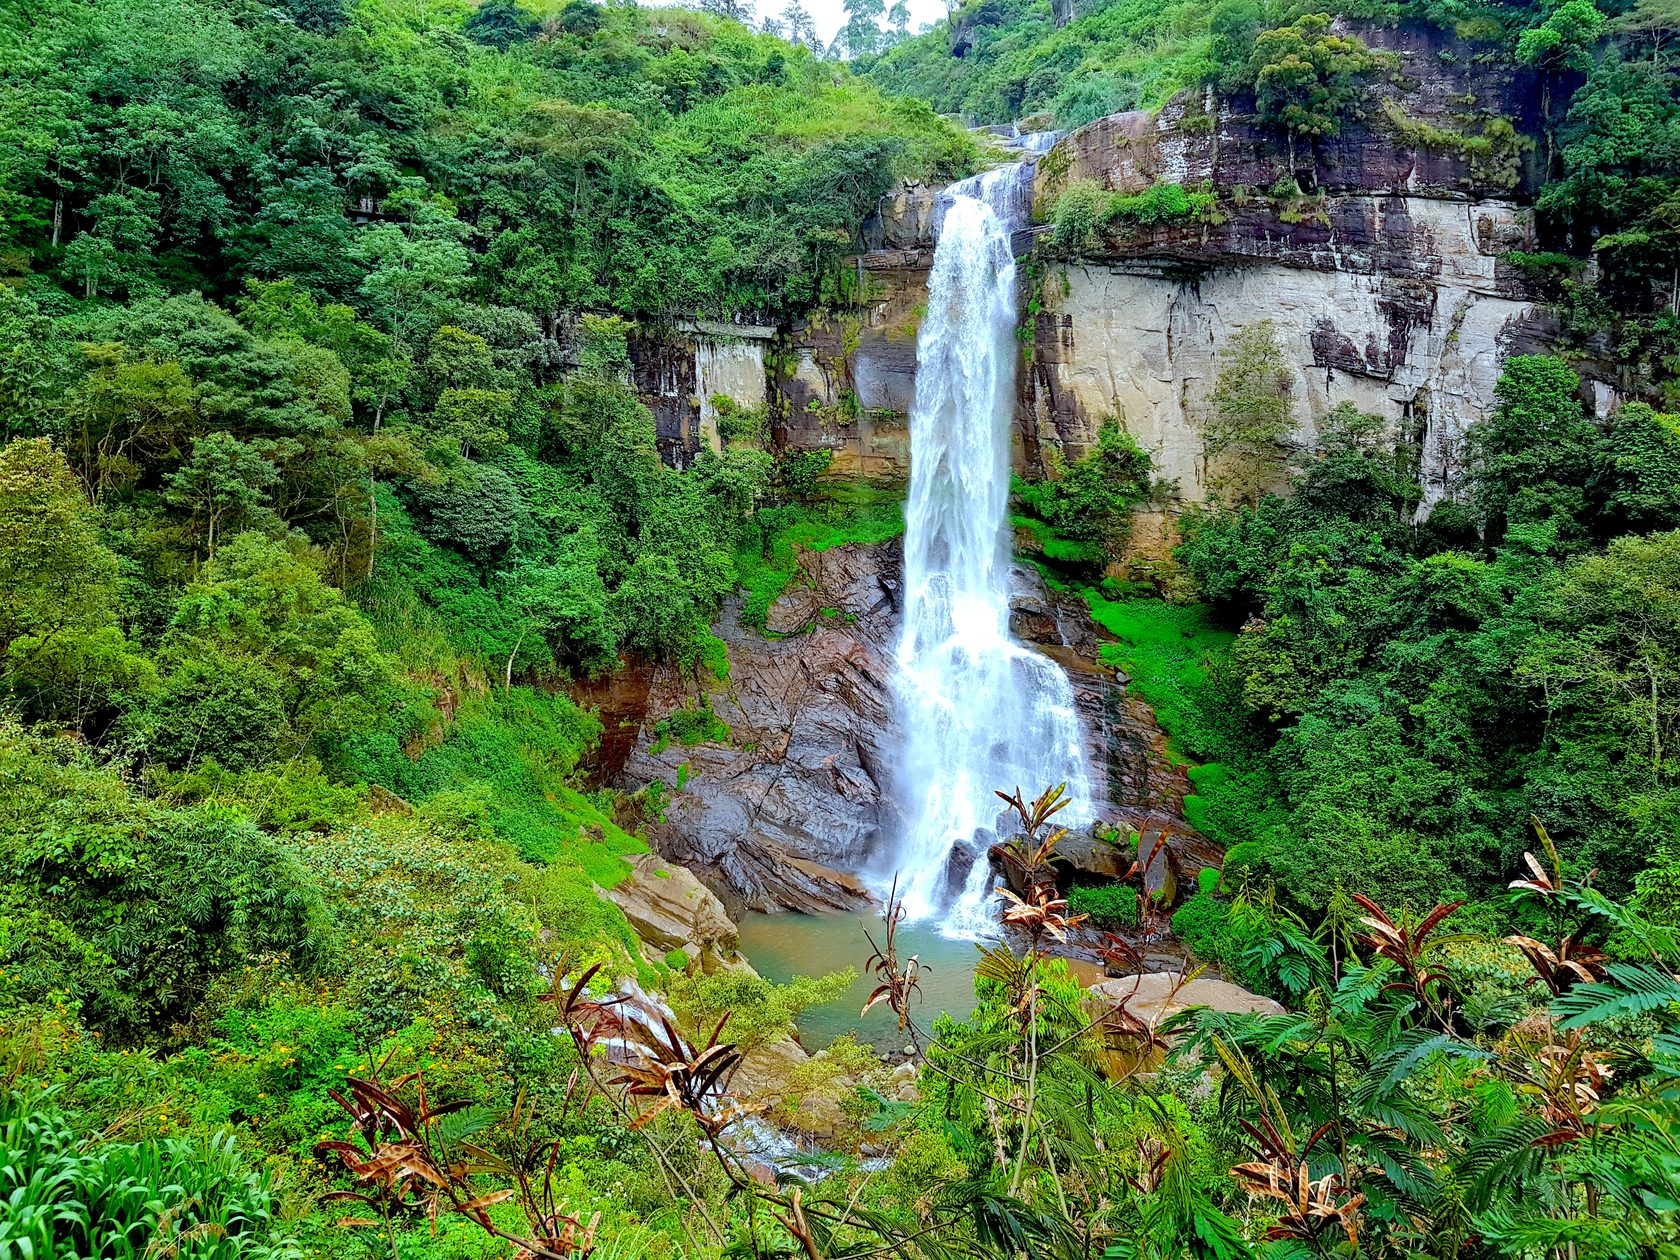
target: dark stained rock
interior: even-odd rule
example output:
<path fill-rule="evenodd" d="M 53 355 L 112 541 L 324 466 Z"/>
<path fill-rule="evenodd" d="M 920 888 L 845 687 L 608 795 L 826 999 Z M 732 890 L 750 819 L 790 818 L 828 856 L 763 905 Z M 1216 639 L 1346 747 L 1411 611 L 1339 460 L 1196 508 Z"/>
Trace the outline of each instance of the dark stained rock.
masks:
<path fill-rule="evenodd" d="M 1337 26 L 1396 59 L 1398 74 L 1372 77 L 1361 111 L 1345 120 L 1337 135 L 1296 146 L 1294 178 L 1309 195 L 1383 194 L 1463 198 L 1534 194 L 1543 178 L 1537 141 L 1542 131 L 1538 77 L 1530 67 L 1495 68 L 1478 62 L 1476 47 L 1424 22 L 1387 26 L 1342 19 Z M 1081 128 L 1061 161 L 1040 166 L 1040 193 L 1049 179 L 1093 179 L 1121 192 L 1138 192 L 1159 180 L 1263 193 L 1291 174 L 1281 131 L 1255 117 L 1251 98 L 1220 98 L 1211 92 L 1182 94 L 1156 113 L 1141 111 L 1111 115 Z M 1472 156 L 1465 146 L 1425 145 L 1410 138 L 1427 132 L 1479 136 L 1487 120 L 1508 118 L 1515 134 L 1507 152 Z"/>
<path fill-rule="evenodd" d="M 1011 595 L 1009 603 L 1009 629 L 1012 636 L 1021 641 L 1030 643 L 1060 645 L 1062 641 L 1058 620 L 1058 610 L 1038 573 L 1025 564 L 1015 564 L 1011 571 Z"/>
<path fill-rule="evenodd" d="M 693 342 L 689 337 L 672 329 L 639 329 L 629 340 L 632 382 L 641 401 L 654 413 L 657 446 L 665 463 L 684 468 L 700 448 L 698 382 Z"/>
<path fill-rule="evenodd" d="M 593 710 L 603 725 L 602 735 L 586 769 L 586 786 L 593 790 L 617 781 L 636 746 L 646 714 L 654 668 L 645 658 L 632 654 L 621 658 L 614 669 L 595 678 L 574 681 L 568 689 L 573 700 L 583 707 Z"/>
<path fill-rule="evenodd" d="M 935 211 L 939 190 L 919 181 L 903 181 L 880 199 L 875 213 L 866 220 L 862 230 L 864 243 L 869 251 L 896 250 L 914 250 L 928 247 L 933 238 Z"/>
<path fill-rule="evenodd" d="M 1111 805 L 1104 809 L 1099 821 L 1082 830 L 1069 832 L 1056 846 L 1049 873 L 1063 892 L 1075 884 L 1120 880 L 1141 877 L 1141 886 L 1164 905 L 1172 906 L 1186 888 L 1193 889 L 1196 874 L 1203 868 L 1222 865 L 1224 850 L 1203 836 L 1180 817 L 1158 811 Z M 988 857 L 1013 892 L 1023 896 L 1027 889 L 1026 871 L 1020 857 L 1024 847 L 1020 836 L 1010 842 L 992 845 Z"/>

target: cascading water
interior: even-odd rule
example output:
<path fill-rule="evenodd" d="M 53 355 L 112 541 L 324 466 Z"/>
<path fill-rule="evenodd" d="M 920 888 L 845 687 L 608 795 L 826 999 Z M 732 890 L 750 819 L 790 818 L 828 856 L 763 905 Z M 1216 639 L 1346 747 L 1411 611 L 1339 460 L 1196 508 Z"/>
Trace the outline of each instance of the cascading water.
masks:
<path fill-rule="evenodd" d="M 901 770 L 909 822 L 898 855 L 899 893 L 911 921 L 944 913 L 946 935 L 986 935 L 994 932 L 992 877 L 984 854 L 1000 820 L 995 789 L 1033 794 L 1063 782 L 1073 803 L 1060 819 L 1072 822 L 1090 818 L 1089 786 L 1072 689 L 1059 665 L 1012 640 L 1009 633 L 1009 550 L 1006 532 L 1015 359 L 1015 267 L 1008 234 L 1022 196 L 1019 167 L 1004 167 L 952 186 L 939 230 L 927 310 L 918 338 L 916 395 L 911 416 L 911 488 L 906 510 L 904 624 L 897 650 L 896 688 L 905 739 Z M 971 861 L 964 874 L 957 853 Z"/>

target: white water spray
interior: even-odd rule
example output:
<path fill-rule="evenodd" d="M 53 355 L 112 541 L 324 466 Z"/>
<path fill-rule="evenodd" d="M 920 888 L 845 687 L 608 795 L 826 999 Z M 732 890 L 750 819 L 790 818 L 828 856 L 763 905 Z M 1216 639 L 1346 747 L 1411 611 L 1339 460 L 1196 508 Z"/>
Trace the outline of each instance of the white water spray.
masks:
<path fill-rule="evenodd" d="M 946 935 L 993 935 L 992 878 L 984 850 L 996 833 L 1000 811 L 994 791 L 1020 789 L 1029 797 L 1064 782 L 1073 804 L 1057 819 L 1069 824 L 1090 819 L 1089 785 L 1071 684 L 1055 662 L 1014 642 L 1009 635 L 1009 549 L 1006 530 L 1015 363 L 1015 270 L 1008 229 L 1021 194 L 1018 167 L 1006 167 L 954 185 L 939 230 L 927 311 L 918 338 L 916 395 L 911 417 L 911 488 L 906 510 L 904 626 L 897 649 L 896 688 L 905 740 L 901 770 L 909 823 L 898 855 L 899 889 L 909 920 L 944 914 Z M 951 857 L 961 848 L 973 861 L 957 889 Z"/>

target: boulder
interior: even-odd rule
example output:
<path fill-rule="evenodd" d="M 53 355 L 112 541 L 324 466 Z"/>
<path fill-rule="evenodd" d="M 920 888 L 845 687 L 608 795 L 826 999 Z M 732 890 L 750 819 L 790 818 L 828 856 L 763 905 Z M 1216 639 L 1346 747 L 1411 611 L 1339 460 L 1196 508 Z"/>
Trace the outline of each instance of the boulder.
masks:
<path fill-rule="evenodd" d="M 804 1137 L 832 1143 L 852 1124 L 841 1106 L 841 1099 L 852 1092 L 856 1084 L 850 1077 L 811 1073 L 814 1083 L 804 1084 L 795 1079 L 801 1070 L 826 1058 L 826 1050 L 810 1056 L 793 1038 L 786 1038 L 749 1050 L 729 1080 L 729 1092 L 741 1101 L 765 1106 L 774 1124 Z"/>
<path fill-rule="evenodd" d="M 718 898 L 687 869 L 649 853 L 631 857 L 632 874 L 604 894 L 621 909 L 651 958 L 661 962 L 671 950 L 681 950 L 700 960 L 705 970 L 747 965 L 739 954 L 739 933 Z"/>
<path fill-rule="evenodd" d="M 1063 892 L 1076 883 L 1097 883 L 1127 879 L 1135 866 L 1141 870 L 1143 887 L 1160 905 L 1171 906 L 1178 902 L 1181 880 L 1192 880 L 1203 867 L 1219 867 L 1224 851 L 1181 820 L 1161 812 L 1112 807 L 1106 811 L 1110 821 L 1098 821 L 1082 832 L 1070 832 L 1057 844 L 1050 871 Z M 993 864 L 1016 895 L 1026 895 L 1025 870 L 1016 853 L 1026 842 L 1019 835 L 1008 844 L 994 844 L 989 852 Z M 1109 838 L 1118 833 L 1119 842 Z"/>
<path fill-rule="evenodd" d="M 774 1107 L 786 1096 L 792 1074 L 809 1061 L 810 1055 L 790 1036 L 747 1051 L 729 1079 L 729 1092 L 740 1100 Z"/>
<path fill-rule="evenodd" d="M 1154 972 L 1105 980 L 1091 986 L 1088 991 L 1091 998 L 1111 1006 L 1123 1005 L 1128 1012 L 1153 1028 L 1178 1011 L 1200 1006 L 1227 1013 L 1285 1014 L 1285 1007 L 1273 1000 L 1253 993 L 1229 981 L 1199 976 L 1175 988 L 1177 973 Z"/>

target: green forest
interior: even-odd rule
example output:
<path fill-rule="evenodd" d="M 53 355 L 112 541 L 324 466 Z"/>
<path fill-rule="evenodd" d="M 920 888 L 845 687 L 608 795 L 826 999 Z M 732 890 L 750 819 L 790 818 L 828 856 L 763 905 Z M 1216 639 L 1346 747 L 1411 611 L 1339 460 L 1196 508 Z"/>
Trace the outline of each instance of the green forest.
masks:
<path fill-rule="evenodd" d="M 732 0 L 686 9 L 562 0 L 8 0 L 0 26 L 0 1257 L 225 1260 L 1177 1259 L 1680 1260 L 1680 103 L 1672 0 L 1353 0 L 967 0 L 926 31 L 866 0 L 824 53 L 798 0 L 761 22 Z M 1347 401 L 1301 429 L 1277 336 L 1259 323 L 1220 348 L 1206 447 L 1224 479 L 1181 513 L 1166 562 L 1128 570 L 1134 514 L 1169 497 L 1122 421 L 1013 488 L 1016 545 L 1056 592 L 1079 597 L 1191 785 L 1183 818 L 1225 854 L 1169 909 L 1139 881 L 1057 890 L 1057 784 L 1012 784 L 1024 893 L 1005 897 L 1006 940 L 977 949 L 971 1014 L 930 1011 L 890 902 L 867 942 L 871 1002 L 914 1052 L 906 1067 L 842 1037 L 765 1104 L 730 1081 L 848 978 L 769 979 L 648 947 L 611 899 L 682 783 L 625 789 L 592 773 L 608 728 L 583 686 L 667 668 L 694 699 L 662 726 L 660 745 L 739 741 L 710 705 L 736 669 L 717 619 L 732 600 L 757 634 L 810 553 L 889 544 L 903 529 L 904 485 L 838 472 L 829 449 L 794 444 L 779 404 L 717 407 L 719 440 L 675 467 L 635 380 L 644 339 L 695 322 L 861 321 L 863 223 L 903 183 L 940 187 L 998 161 L 977 127 L 1018 122 L 1066 128 L 1204 93 L 1258 119 L 1295 170 L 1364 109 L 1364 87 L 1392 68 L 1337 20 L 1450 30 L 1490 75 L 1520 69 L 1536 84 L 1539 251 L 1503 259 L 1545 291 L 1551 343 L 1508 356 L 1449 493 L 1425 509 L 1415 440 Z M 1105 237 L 1212 220 L 1230 192 L 1165 184 L 1136 195 L 1080 183 L 1037 211 L 1043 257 L 1075 260 Z M 1169 936 L 1185 954 L 1173 988 L 1223 976 L 1264 1006 L 1180 1011 L 1163 1023 L 1093 1006 L 1063 946 L 1101 926 L 1108 971 L 1131 973 Z M 776 1162 L 742 1150 L 825 1105 L 835 1116 L 826 1148 Z M 1605 416 L 1588 403 L 1604 379 L 1621 402 Z"/>

